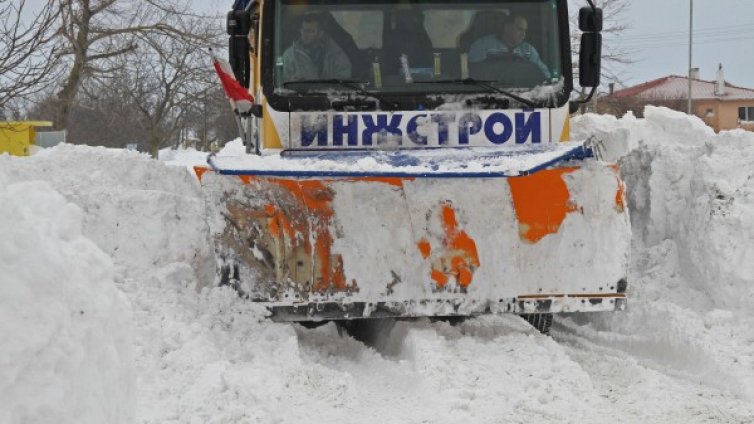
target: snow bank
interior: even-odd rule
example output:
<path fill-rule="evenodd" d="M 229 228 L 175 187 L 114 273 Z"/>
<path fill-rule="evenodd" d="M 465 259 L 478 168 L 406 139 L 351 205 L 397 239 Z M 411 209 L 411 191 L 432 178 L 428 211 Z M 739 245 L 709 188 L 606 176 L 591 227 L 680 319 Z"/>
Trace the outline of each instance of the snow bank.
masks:
<path fill-rule="evenodd" d="M 608 117 L 587 115 L 574 120 L 574 132 L 581 135 L 595 134 L 620 161 L 622 172 L 628 188 L 628 201 L 634 233 L 632 269 L 629 285 L 629 313 L 606 316 L 592 326 L 573 328 L 576 332 L 630 352 L 660 367 L 667 367 L 690 378 L 728 390 L 754 401 L 754 322 L 750 299 L 754 298 L 754 143 L 754 134 L 738 130 L 717 135 L 699 119 L 666 109 L 647 107 L 643 121 L 630 116 L 619 120 Z"/>
<path fill-rule="evenodd" d="M 147 282 L 127 284 L 126 289 L 134 304 L 140 337 L 137 341 L 137 364 L 140 381 L 138 422 L 149 424 L 200 422 L 205 423 L 251 422 L 404 423 L 499 423 L 502 417 L 517 417 L 513 422 L 601 422 L 600 402 L 586 373 L 552 339 L 540 335 L 516 316 L 480 318 L 456 327 L 424 321 L 397 324 L 384 348 L 378 351 L 340 334 L 332 323 L 311 331 L 294 324 L 278 324 L 263 320 L 266 313 L 226 288 L 196 292 L 190 268 L 177 264 L 160 270 Z"/>
<path fill-rule="evenodd" d="M 0 423 L 16 424 L 27 423 L 130 423 L 133 417 L 134 389 L 131 324 L 128 303 L 114 285 L 113 265 L 111 259 L 82 234 L 83 211 L 43 182 L 11 182 L 18 177 L 8 170 L 8 157 L 0 157 L 0 303 L 0 419 Z"/>
<path fill-rule="evenodd" d="M 699 119 L 666 109 L 647 107 L 645 120 L 638 120 L 630 116 L 621 120 L 608 117 L 589 115 L 575 119 L 576 133 L 584 132 L 581 127 L 612 144 L 634 146 L 621 157 L 621 168 L 628 187 L 629 205 L 632 215 L 632 224 L 639 249 L 649 248 L 670 239 L 677 244 L 679 265 L 684 277 L 708 298 L 708 307 L 749 310 L 749 298 L 754 297 L 754 244 L 754 133 L 738 130 L 717 135 Z"/>
<path fill-rule="evenodd" d="M 198 151 L 192 148 L 185 148 L 177 149 L 167 148 L 159 151 L 158 159 L 167 164 L 174 166 L 184 166 L 191 169 L 195 166 L 206 166 L 207 164 L 206 160 L 209 152 L 204 152 Z"/>
<path fill-rule="evenodd" d="M 193 173 L 193 166 L 207 166 L 207 157 L 209 152 L 198 151 L 192 148 L 183 148 L 177 149 L 167 148 L 159 151 L 159 160 L 167 164 L 174 166 L 185 166 Z M 246 149 L 241 139 L 238 138 L 227 142 L 216 155 L 223 157 L 246 156 Z"/>
<path fill-rule="evenodd" d="M 14 181 L 45 180 L 70 201 L 78 205 L 83 211 L 83 233 L 115 260 L 118 278 L 139 277 L 151 274 L 155 268 L 175 262 L 190 263 L 199 278 L 211 280 L 214 270 L 204 213 L 204 204 L 196 177 L 185 168 L 168 166 L 145 155 L 131 151 L 62 144 L 27 158 L 0 157 L 0 168 L 8 170 Z"/>

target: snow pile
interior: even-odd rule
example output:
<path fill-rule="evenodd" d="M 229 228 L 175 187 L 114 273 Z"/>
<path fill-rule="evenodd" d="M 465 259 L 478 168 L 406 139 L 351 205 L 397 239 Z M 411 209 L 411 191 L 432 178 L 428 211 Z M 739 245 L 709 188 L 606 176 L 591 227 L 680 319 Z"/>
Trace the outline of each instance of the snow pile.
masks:
<path fill-rule="evenodd" d="M 167 148 L 159 151 L 159 160 L 167 164 L 175 166 L 185 166 L 193 173 L 193 166 L 208 166 L 207 159 L 209 152 L 204 152 L 191 148 L 183 148 L 177 149 Z M 219 152 L 217 152 L 217 156 L 225 157 L 246 156 L 246 151 L 241 139 L 238 138 L 227 142 Z"/>
<path fill-rule="evenodd" d="M 138 416 L 141 423 L 316 422 L 343 423 L 413 423 L 420 422 L 449 423 L 467 422 L 498 423 L 501 416 L 532 422 L 599 422 L 601 403 L 586 372 L 552 339 L 539 335 L 516 316 L 478 318 L 457 327 L 424 321 L 397 324 L 383 349 L 375 350 L 339 333 L 333 323 L 310 331 L 300 326 L 262 321 L 265 314 L 227 288 L 196 292 L 190 268 L 178 265 L 162 269 L 151 280 L 125 286 L 138 312 L 135 317 L 141 334 L 137 342 L 137 364 L 140 383 Z"/>
<path fill-rule="evenodd" d="M 184 166 L 191 169 L 195 166 L 207 166 L 206 160 L 209 153 L 207 152 L 198 151 L 192 148 L 183 148 L 177 149 L 167 148 L 159 151 L 158 159 L 167 164 L 175 166 Z"/>
<path fill-rule="evenodd" d="M 591 115 L 575 120 L 574 126 L 596 128 L 596 137 L 635 147 L 621 159 L 621 167 L 628 190 L 635 240 L 639 249 L 649 248 L 670 240 L 677 244 L 679 265 L 685 278 L 709 300 L 707 306 L 747 311 L 751 309 L 747 299 L 754 297 L 754 247 L 754 167 L 754 133 L 738 130 L 717 135 L 699 119 L 665 109 L 648 107 L 643 121 L 630 117 L 619 120 Z M 605 122 L 612 121 L 613 129 L 605 128 Z"/>
<path fill-rule="evenodd" d="M 750 303 L 754 293 L 754 134 L 738 130 L 717 135 L 699 119 L 665 109 L 648 107 L 643 121 L 630 116 L 620 119 L 588 115 L 575 120 L 573 129 L 579 135 L 594 134 L 615 152 L 626 146 L 621 162 L 621 169 L 628 187 L 628 199 L 634 233 L 632 274 L 629 285 L 629 312 L 625 314 L 607 315 L 593 326 L 575 327 L 571 330 L 604 344 L 617 347 L 661 367 L 715 387 L 723 388 L 754 401 L 754 316 Z"/>
<path fill-rule="evenodd" d="M 0 157 L 0 303 L 0 423 L 74 423 L 79 424 L 130 423 L 133 417 L 134 393 L 131 322 L 128 303 L 114 285 L 113 265 L 111 259 L 82 234 L 83 212 L 44 182 L 14 182 L 8 170 L 8 157 Z"/>
<path fill-rule="evenodd" d="M 150 275 L 156 266 L 177 262 L 189 262 L 199 278 L 210 280 L 214 271 L 204 215 L 204 204 L 196 177 L 185 168 L 168 166 L 152 159 L 147 155 L 131 151 L 70 145 L 64 144 L 43 151 L 29 158 L 0 157 L 0 167 L 9 170 L 16 180 L 45 180 L 70 201 L 78 205 L 83 211 L 83 233 L 114 259 L 119 278 Z"/>

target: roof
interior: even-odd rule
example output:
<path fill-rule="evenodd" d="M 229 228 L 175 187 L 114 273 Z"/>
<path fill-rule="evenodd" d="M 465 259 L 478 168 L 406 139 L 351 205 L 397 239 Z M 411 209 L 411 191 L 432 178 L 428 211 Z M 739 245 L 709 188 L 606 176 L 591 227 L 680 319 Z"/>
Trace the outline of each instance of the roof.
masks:
<path fill-rule="evenodd" d="M 633 97 L 639 97 L 647 99 L 686 99 L 688 94 L 688 77 L 675 75 L 671 75 L 665 77 L 646 82 L 635 86 L 616 91 L 609 96 L 618 98 Z M 736 86 L 726 82 L 725 85 L 726 89 L 724 95 L 715 95 L 715 81 L 710 81 L 698 79 L 692 79 L 692 100 L 703 100 L 716 99 L 724 101 L 743 100 L 754 100 L 754 89 L 750 89 Z"/>

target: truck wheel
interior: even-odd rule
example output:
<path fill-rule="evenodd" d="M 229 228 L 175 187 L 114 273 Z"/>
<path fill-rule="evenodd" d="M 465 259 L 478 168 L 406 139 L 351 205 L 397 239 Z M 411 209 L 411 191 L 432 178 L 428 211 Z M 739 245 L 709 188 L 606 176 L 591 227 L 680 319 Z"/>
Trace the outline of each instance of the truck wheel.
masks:
<path fill-rule="evenodd" d="M 331 321 L 325 320 L 321 321 L 301 321 L 295 322 L 299 325 L 307 329 L 314 329 L 327 324 Z"/>
<path fill-rule="evenodd" d="M 336 322 L 339 332 L 344 332 L 354 339 L 361 342 L 370 347 L 379 348 L 381 343 L 388 337 L 396 322 L 395 318 L 368 318 L 366 319 L 340 320 Z"/>
<path fill-rule="evenodd" d="M 539 314 L 521 314 L 520 316 L 536 329 L 543 334 L 548 335 L 552 324 L 553 318 L 553 313 L 541 313 Z"/>

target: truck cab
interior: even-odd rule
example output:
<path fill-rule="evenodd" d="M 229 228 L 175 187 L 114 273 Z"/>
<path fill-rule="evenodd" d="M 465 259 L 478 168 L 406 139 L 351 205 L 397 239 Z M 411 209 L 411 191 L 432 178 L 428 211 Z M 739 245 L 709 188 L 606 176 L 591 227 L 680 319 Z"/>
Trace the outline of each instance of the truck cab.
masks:
<path fill-rule="evenodd" d="M 237 3 L 238 10 L 229 14 L 231 61 L 236 75 L 259 100 L 257 140 L 260 150 L 293 150 L 317 148 L 396 149 L 469 146 L 492 147 L 507 143 L 532 144 L 568 141 L 568 118 L 573 76 L 567 0 L 510 1 L 401 1 L 266 0 Z M 362 135 L 383 134 L 377 141 Z M 462 110 L 473 110 L 475 114 L 464 116 Z M 385 112 L 372 120 L 375 111 Z"/>

